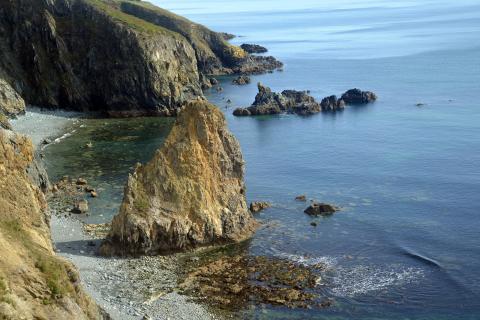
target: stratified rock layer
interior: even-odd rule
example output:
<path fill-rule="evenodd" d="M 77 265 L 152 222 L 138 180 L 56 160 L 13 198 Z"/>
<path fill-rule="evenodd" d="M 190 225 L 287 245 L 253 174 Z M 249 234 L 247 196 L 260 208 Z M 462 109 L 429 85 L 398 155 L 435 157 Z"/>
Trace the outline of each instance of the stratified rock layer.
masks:
<path fill-rule="evenodd" d="M 111 234 L 100 250 L 102 254 L 153 254 L 163 252 L 186 250 L 194 247 L 240 241 L 250 236 L 255 228 L 255 222 L 248 210 L 245 198 L 244 171 L 244 162 L 238 142 L 228 130 L 224 116 L 215 106 L 203 101 L 197 101 L 191 103 L 180 113 L 172 130 L 161 149 L 157 151 L 153 159 L 145 165 L 139 166 L 129 178 L 125 190 L 124 198 L 119 214 L 113 218 Z"/>
<path fill-rule="evenodd" d="M 52 246 L 49 225 L 49 218 L 43 193 L 31 181 L 26 171 L 34 160 L 33 147 L 31 141 L 25 137 L 6 130 L 0 129 L 0 285 L 0 319 L 103 319 L 107 318 L 89 297 L 84 292 L 81 286 L 78 274 L 72 264 L 55 256 Z"/>

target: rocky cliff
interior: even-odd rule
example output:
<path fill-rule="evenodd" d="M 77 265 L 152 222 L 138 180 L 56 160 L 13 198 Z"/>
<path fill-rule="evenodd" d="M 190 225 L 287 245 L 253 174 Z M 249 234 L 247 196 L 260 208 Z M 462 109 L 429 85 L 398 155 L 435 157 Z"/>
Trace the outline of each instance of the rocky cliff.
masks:
<path fill-rule="evenodd" d="M 0 264 L 0 319 L 107 319 L 96 305 L 83 291 L 75 268 L 69 263 L 55 256 L 50 238 L 49 219 L 43 194 L 31 181 L 26 172 L 27 168 L 32 165 L 33 157 L 33 148 L 30 140 L 25 137 L 6 130 L 0 129 L 0 251 L 1 255 Z"/>
<path fill-rule="evenodd" d="M 214 106 L 202 101 L 197 101 L 191 103 L 180 113 L 172 130 L 165 142 L 148 164 L 139 166 L 129 177 L 119 215 L 114 217 L 109 238 L 102 246 L 101 251 L 104 255 L 117 254 L 135 254 L 140 253 L 153 254 L 163 252 L 186 250 L 194 247 L 238 241 L 249 237 L 255 229 L 255 223 L 248 210 L 245 198 L 244 171 L 244 163 L 238 142 L 228 130 L 223 114 Z"/>
<path fill-rule="evenodd" d="M 276 68 L 280 64 L 272 58 L 252 57 L 240 48 L 227 43 L 222 35 L 211 31 L 202 26 L 141 1 L 109 0 L 0 0 L 0 110 L 5 114 L 14 114 L 24 111 L 25 103 L 37 105 L 85 110 L 104 111 L 114 115 L 137 115 L 141 114 L 174 115 L 179 107 L 189 100 L 202 95 L 201 86 L 208 73 L 254 72 Z"/>

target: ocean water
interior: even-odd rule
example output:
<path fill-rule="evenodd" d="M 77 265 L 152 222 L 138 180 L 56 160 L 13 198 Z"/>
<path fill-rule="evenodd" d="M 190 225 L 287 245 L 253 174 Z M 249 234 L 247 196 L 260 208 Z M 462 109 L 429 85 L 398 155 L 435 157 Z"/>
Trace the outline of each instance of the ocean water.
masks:
<path fill-rule="evenodd" d="M 287 258 L 306 264 L 322 262 L 329 266 L 318 293 L 335 301 L 332 307 L 319 310 L 292 310 L 269 306 L 261 311 L 245 308 L 238 317 L 267 319 L 480 319 L 480 102 L 480 3 L 476 1 L 397 1 L 361 0 L 320 1 L 308 0 L 289 1 L 159 0 L 153 2 L 216 30 L 240 35 L 232 43 L 256 43 L 269 47 L 270 53 L 285 63 L 284 71 L 252 77 L 252 85 L 231 86 L 232 77 L 220 77 L 223 92 L 209 91 L 207 97 L 224 111 L 230 128 L 240 142 L 246 162 L 247 199 L 270 201 L 274 206 L 257 216 L 269 227 L 260 229 L 251 243 L 249 252 Z M 92 213 L 85 221 L 102 222 L 111 218 L 119 206 L 126 177 L 137 161 L 146 162 L 162 142 L 173 122 L 163 119 L 85 119 L 65 129 L 76 132 L 44 150 L 51 178 L 58 178 L 65 174 L 81 175 L 101 186 L 100 197 L 91 201 Z M 319 99 L 355 87 L 376 92 L 380 98 L 375 104 L 345 108 L 344 112 L 306 117 L 289 115 L 237 118 L 232 115 L 233 107 L 227 107 L 226 100 L 231 99 L 233 106 L 248 106 L 253 102 L 259 81 L 275 90 L 291 89 L 308 90 Z M 308 203 L 296 202 L 293 197 L 304 193 L 308 198 L 339 205 L 343 210 L 328 218 L 313 218 L 302 213 Z M 82 146 L 93 141 L 93 148 L 87 150 Z"/>

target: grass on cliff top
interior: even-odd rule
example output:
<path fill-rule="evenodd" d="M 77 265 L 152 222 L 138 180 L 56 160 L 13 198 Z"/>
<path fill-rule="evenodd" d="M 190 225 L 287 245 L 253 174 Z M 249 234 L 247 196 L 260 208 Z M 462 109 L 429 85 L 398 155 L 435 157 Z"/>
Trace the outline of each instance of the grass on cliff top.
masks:
<path fill-rule="evenodd" d="M 117 21 L 131 28 L 140 32 L 145 32 L 151 34 L 162 34 L 172 36 L 178 38 L 182 38 L 179 34 L 170 30 L 149 22 L 135 16 L 127 14 L 120 9 L 120 5 L 122 1 L 114 0 L 87 0 L 87 2 L 108 15 Z M 132 1 L 132 3 L 136 3 L 136 1 Z"/>
<path fill-rule="evenodd" d="M 50 296 L 42 302 L 46 304 L 52 303 L 55 299 L 60 298 L 66 295 L 71 295 L 75 293 L 75 289 L 72 284 L 72 281 L 76 281 L 73 274 L 70 273 L 65 263 L 34 242 L 28 232 L 26 232 L 21 223 L 17 220 L 6 221 L 0 221 L 0 232 L 10 239 L 9 242 L 17 254 L 25 250 L 27 254 L 32 261 L 34 266 L 41 274 L 45 281 L 50 292 Z M 0 297 L 6 293 L 7 287 L 0 277 Z"/>
<path fill-rule="evenodd" d="M 120 4 L 120 9 L 122 4 L 128 4 L 143 8 L 143 9 L 155 14 L 159 17 L 167 20 L 171 26 L 167 25 L 165 27 L 172 31 L 176 32 L 188 38 L 198 46 L 202 46 L 207 52 L 214 48 L 211 47 L 212 43 L 209 44 L 207 38 L 210 38 L 210 42 L 213 42 L 210 36 L 204 37 L 209 34 L 216 34 L 215 32 L 200 24 L 191 21 L 184 17 L 180 16 L 165 9 L 156 6 L 147 1 L 127 0 L 117 0 Z M 235 59 L 241 59 L 246 57 L 247 53 L 241 48 L 231 44 L 226 41 L 220 36 L 218 36 L 217 42 L 221 47 L 224 55 L 232 57 Z"/>

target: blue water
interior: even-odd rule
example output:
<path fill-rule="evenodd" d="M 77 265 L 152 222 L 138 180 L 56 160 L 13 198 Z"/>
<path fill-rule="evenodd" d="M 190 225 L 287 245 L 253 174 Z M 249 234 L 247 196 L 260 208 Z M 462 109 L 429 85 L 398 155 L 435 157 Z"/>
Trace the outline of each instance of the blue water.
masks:
<path fill-rule="evenodd" d="M 383 1 L 245 0 L 232 2 L 221 0 L 161 0 L 153 2 L 216 30 L 240 35 L 233 43 L 256 43 L 269 47 L 270 53 L 285 63 L 284 71 L 253 77 L 251 86 L 233 86 L 229 77 L 220 78 L 224 92 L 210 91 L 207 97 L 224 110 L 231 130 L 240 141 L 246 162 L 247 196 L 249 200 L 267 200 L 274 205 L 258 217 L 269 227 L 261 229 L 252 241 L 250 252 L 290 258 L 306 264 L 321 261 L 331 268 L 323 277 L 326 284 L 320 290 L 322 295 L 335 299 L 334 307 L 321 310 L 288 310 L 268 306 L 265 313 L 245 310 L 245 318 L 385 319 L 480 319 L 480 106 L 478 100 L 480 89 L 480 3 L 476 1 Z M 226 99 L 233 100 L 233 106 L 249 106 L 254 98 L 258 80 L 275 90 L 292 89 L 310 90 L 316 98 L 341 93 L 353 87 L 375 91 L 380 98 L 376 103 L 363 107 L 348 107 L 344 112 L 303 117 L 293 115 L 241 118 L 232 117 L 233 107 L 226 108 Z M 115 152 L 104 160 L 102 180 L 115 189 L 107 216 L 114 214 L 121 198 L 121 187 L 134 161 L 146 161 L 155 147 L 160 144 L 170 123 L 162 123 L 157 134 L 148 130 L 137 133 L 133 124 L 126 131 L 108 130 L 110 136 L 136 136 L 110 148 L 130 150 L 120 169 L 109 169 L 121 154 Z M 302 213 L 307 203 L 294 202 L 297 194 L 342 206 L 344 210 L 328 218 L 312 218 Z M 63 148 L 52 146 L 50 159 L 70 153 L 78 154 L 78 143 L 66 139 Z M 95 174 L 86 161 L 81 165 L 65 166 L 69 172 Z M 117 121 L 117 125 L 127 125 L 131 119 Z M 71 137 L 85 143 L 87 136 Z M 94 208 L 91 219 L 99 220 Z M 148 136 L 148 145 L 138 145 Z M 319 222 L 317 227 L 310 226 L 312 220 Z"/>

